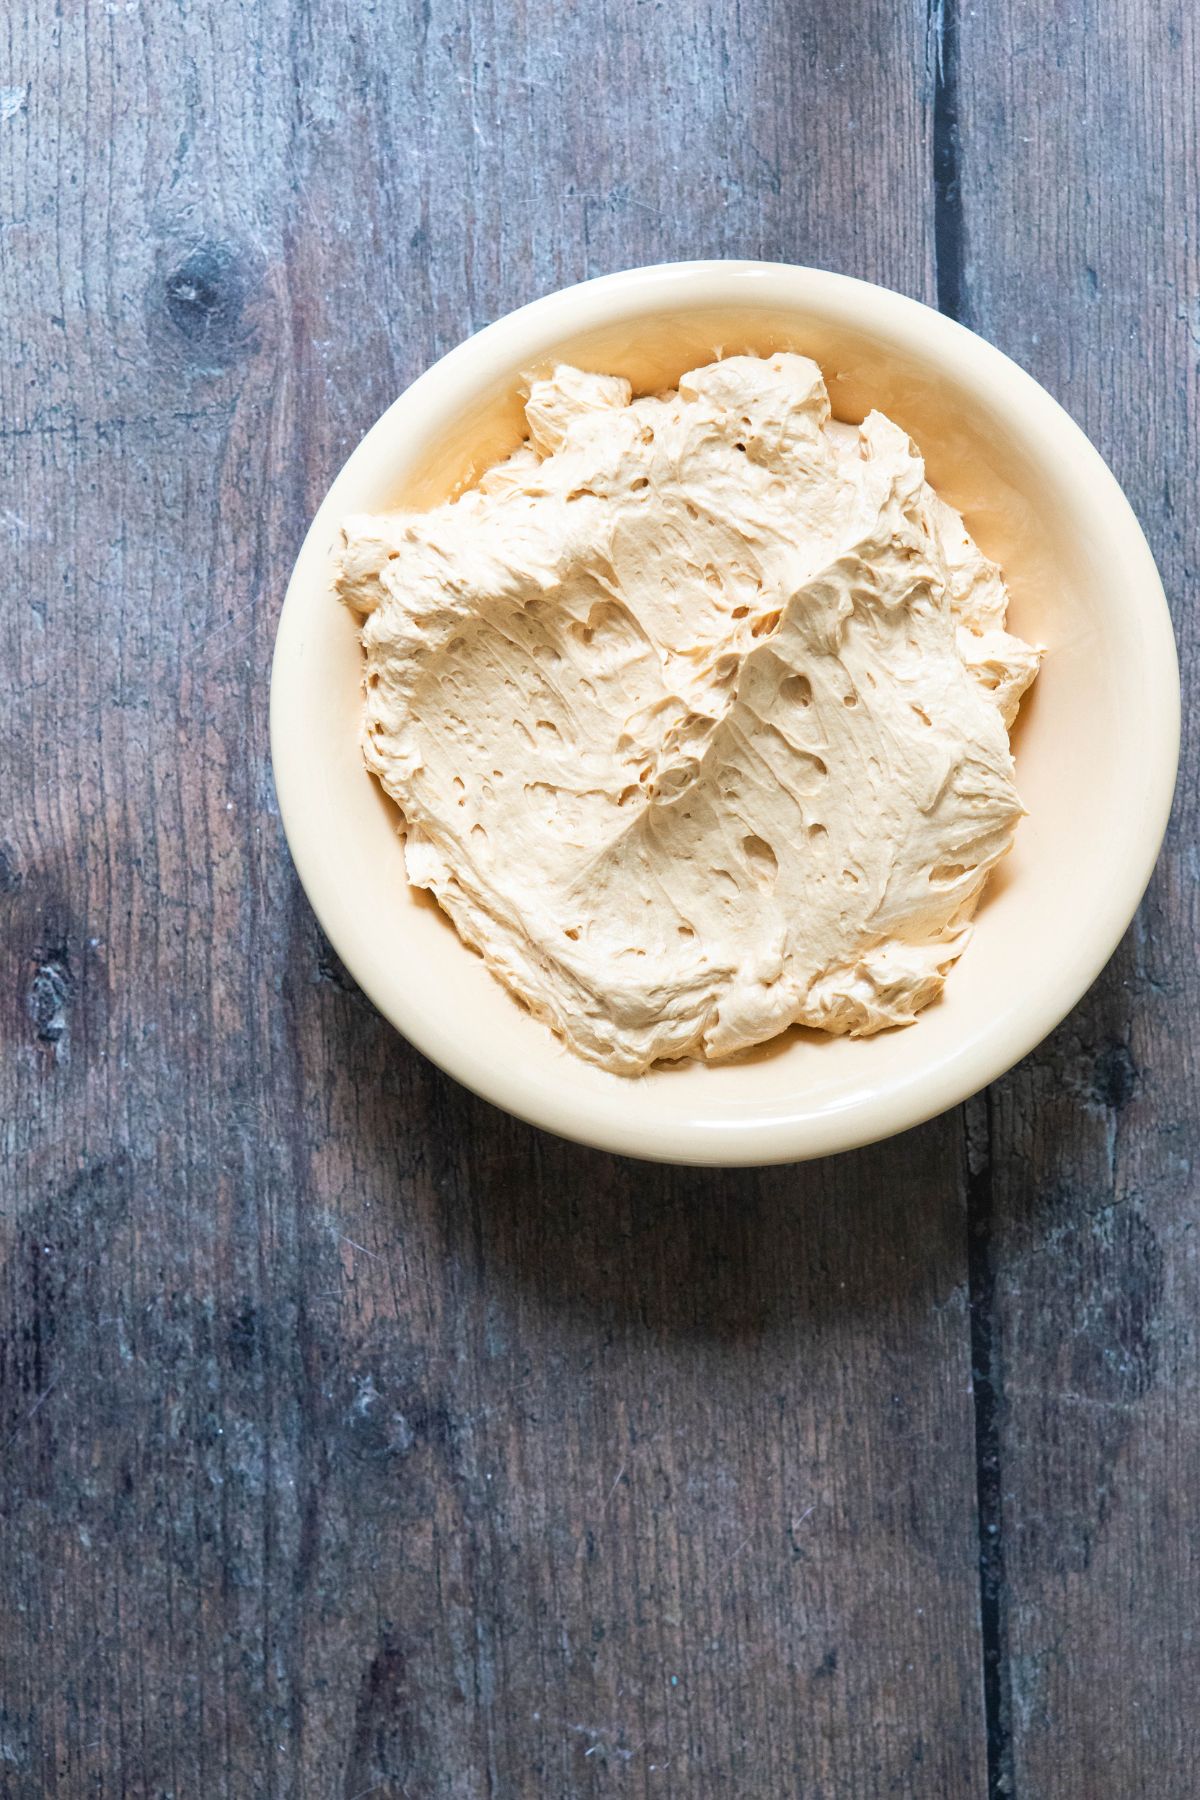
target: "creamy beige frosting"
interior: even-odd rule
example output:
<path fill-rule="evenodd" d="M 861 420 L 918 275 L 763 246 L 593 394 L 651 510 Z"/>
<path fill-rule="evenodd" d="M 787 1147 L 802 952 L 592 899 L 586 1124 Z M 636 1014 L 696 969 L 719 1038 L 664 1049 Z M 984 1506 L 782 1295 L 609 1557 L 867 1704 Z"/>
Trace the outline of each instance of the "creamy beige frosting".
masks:
<path fill-rule="evenodd" d="M 1020 814 L 1007 733 L 1039 654 L 1005 630 L 1005 584 L 925 480 L 922 461 L 903 431 L 877 412 L 856 429 L 832 423 L 820 369 L 800 355 L 735 356 L 685 375 L 676 391 L 632 401 L 628 382 L 563 366 L 530 387 L 527 443 L 457 499 L 430 511 L 348 519 L 339 593 L 364 619 L 366 761 L 405 814 L 408 878 L 434 895 L 487 965 L 580 1056 L 632 1075 L 661 1058 L 720 1057 L 766 1040 L 793 1023 L 856 1036 L 907 1023 L 942 990 L 990 868 L 1009 849 Z"/>

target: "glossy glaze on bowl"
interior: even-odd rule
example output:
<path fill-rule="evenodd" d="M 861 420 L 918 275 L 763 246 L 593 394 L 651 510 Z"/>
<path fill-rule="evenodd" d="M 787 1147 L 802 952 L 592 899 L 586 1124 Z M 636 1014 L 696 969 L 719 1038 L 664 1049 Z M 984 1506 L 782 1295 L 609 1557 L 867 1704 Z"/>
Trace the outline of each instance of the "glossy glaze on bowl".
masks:
<path fill-rule="evenodd" d="M 774 265 L 705 263 L 636 270 L 555 294 L 505 318 L 448 354 L 394 404 L 353 453 L 320 509 L 299 556 L 280 621 L 272 680 L 272 752 L 284 826 L 306 893 L 344 963 L 382 1012 L 427 1056 L 491 1101 L 554 1132 L 626 1154 L 708 1164 L 789 1161 L 848 1148 L 906 1128 L 961 1100 L 1013 1065 L 1069 1011 L 1111 955 L 1141 896 L 1165 829 L 1178 755 L 1179 680 L 1166 602 L 1146 542 L 1116 482 L 1076 425 L 1032 379 L 974 335 L 915 302 L 842 275 Z M 717 354 L 783 348 L 814 356 L 824 370 L 836 416 L 854 422 L 876 406 L 907 428 L 924 454 L 930 479 L 1004 571 L 1011 595 L 1010 627 L 1049 653 L 1014 735 L 1020 791 L 1030 814 L 980 906 L 974 940 L 948 979 L 945 996 L 910 1029 L 856 1042 L 794 1032 L 737 1063 L 661 1067 L 632 1082 L 577 1060 L 519 1007 L 460 942 L 435 905 L 407 885 L 395 811 L 366 772 L 359 753 L 360 655 L 354 623 L 330 593 L 341 518 L 353 511 L 436 504 L 521 441 L 523 377 L 563 360 L 629 377 L 637 391 L 657 390 Z"/>

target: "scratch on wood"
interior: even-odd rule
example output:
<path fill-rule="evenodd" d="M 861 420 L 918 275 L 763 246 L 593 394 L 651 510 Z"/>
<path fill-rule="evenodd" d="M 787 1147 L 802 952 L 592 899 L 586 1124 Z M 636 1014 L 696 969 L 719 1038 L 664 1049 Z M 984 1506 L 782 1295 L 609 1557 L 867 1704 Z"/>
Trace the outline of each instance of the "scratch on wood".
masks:
<path fill-rule="evenodd" d="M 0 1455 L 6 1457 L 13 1447 L 22 1431 L 28 1426 L 57 1387 L 61 1378 L 61 1371 L 57 1371 L 50 1380 L 11 1433 L 4 1445 Z"/>

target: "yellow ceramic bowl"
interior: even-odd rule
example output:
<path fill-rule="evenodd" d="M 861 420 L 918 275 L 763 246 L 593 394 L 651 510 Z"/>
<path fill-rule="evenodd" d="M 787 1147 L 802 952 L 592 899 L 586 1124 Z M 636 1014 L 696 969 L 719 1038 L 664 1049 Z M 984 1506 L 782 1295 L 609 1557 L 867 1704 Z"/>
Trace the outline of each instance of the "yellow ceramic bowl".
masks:
<path fill-rule="evenodd" d="M 837 1152 L 905 1129 L 957 1103 L 1007 1070 L 1064 1018 L 1115 950 L 1149 877 L 1167 820 L 1178 758 L 1179 692 L 1175 648 L 1163 591 L 1145 539 L 1114 477 L 1074 423 L 1030 377 L 978 337 L 910 299 L 844 276 L 797 267 L 713 262 L 642 268 L 563 290 L 507 316 L 452 351 L 398 398 L 349 458 L 316 516 L 295 567 L 278 630 L 271 693 L 271 745 L 283 822 L 302 882 L 321 923 L 348 969 L 387 1018 L 441 1068 L 496 1104 L 559 1135 L 635 1156 L 701 1164 L 766 1164 Z M 365 770 L 359 753 L 360 655 L 354 622 L 330 592 L 341 519 L 355 511 L 436 504 L 517 444 L 523 434 L 522 380 L 560 360 L 629 377 L 636 391 L 656 391 L 717 354 L 786 348 L 812 355 L 824 370 L 836 416 L 855 422 L 876 406 L 905 427 L 923 451 L 932 484 L 961 511 L 981 547 L 1001 564 L 1012 595 L 1011 627 L 1048 651 L 1014 737 L 1019 787 L 1029 813 L 979 909 L 973 942 L 949 976 L 944 997 L 911 1028 L 856 1042 L 793 1031 L 744 1061 L 667 1066 L 631 1081 L 581 1062 L 512 1001 L 429 900 L 407 886 L 397 813 Z"/>

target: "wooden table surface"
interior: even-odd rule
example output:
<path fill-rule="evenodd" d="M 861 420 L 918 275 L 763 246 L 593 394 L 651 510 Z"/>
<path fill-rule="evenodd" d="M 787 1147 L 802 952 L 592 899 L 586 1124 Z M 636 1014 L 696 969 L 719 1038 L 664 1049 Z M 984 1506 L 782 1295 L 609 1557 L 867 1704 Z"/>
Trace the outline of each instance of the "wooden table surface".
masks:
<path fill-rule="evenodd" d="M 37 0 L 0 21 L 0 540 L 3 552 L 0 1423 L 0 1793 L 7 1796 L 638 1797 L 739 1800 L 917 1795 L 1193 1800 L 1200 1791 L 1200 1237 L 1197 1233 L 1197 739 L 1190 722 L 1174 825 L 1147 900 L 1108 972 L 1051 1040 L 983 1097 L 895 1142 L 818 1165 L 729 1174 L 652 1168 L 567 1146 L 503 1117 L 444 1078 L 380 1021 L 321 938 L 290 865 L 273 796 L 266 721 L 272 630 L 304 525 L 346 452 L 411 377 L 477 326 L 558 285 L 635 262 L 740 255 L 833 266 L 942 305 L 1029 368 L 1083 424 L 1122 480 L 1147 530 L 1176 613 L 1187 693 L 1196 694 L 1196 429 L 1200 367 L 1200 24 L 1188 0 L 988 0 L 599 0 Z"/>

